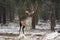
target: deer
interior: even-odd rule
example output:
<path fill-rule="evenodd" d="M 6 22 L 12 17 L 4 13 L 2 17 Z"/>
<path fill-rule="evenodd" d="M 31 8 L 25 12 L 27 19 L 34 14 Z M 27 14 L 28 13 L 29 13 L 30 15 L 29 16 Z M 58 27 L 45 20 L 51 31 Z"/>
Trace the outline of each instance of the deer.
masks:
<path fill-rule="evenodd" d="M 25 8 L 25 15 L 21 17 L 20 18 L 20 31 L 22 31 L 24 35 L 24 30 L 26 27 L 28 31 L 30 29 L 31 29 L 32 23 L 32 17 L 35 12 L 36 12 L 38 4 L 37 6 L 37 0 L 35 0 L 34 3 L 29 6 L 30 7 Z M 28 26 L 29 28 L 27 28 Z"/>

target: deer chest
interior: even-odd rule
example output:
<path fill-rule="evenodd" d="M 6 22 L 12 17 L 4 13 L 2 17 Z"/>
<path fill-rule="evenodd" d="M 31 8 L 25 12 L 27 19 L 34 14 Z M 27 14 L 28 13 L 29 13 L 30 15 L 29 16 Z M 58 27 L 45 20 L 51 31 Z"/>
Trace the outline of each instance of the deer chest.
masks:
<path fill-rule="evenodd" d="M 28 17 L 25 21 L 25 24 L 29 26 L 31 26 L 32 22 L 32 17 Z"/>

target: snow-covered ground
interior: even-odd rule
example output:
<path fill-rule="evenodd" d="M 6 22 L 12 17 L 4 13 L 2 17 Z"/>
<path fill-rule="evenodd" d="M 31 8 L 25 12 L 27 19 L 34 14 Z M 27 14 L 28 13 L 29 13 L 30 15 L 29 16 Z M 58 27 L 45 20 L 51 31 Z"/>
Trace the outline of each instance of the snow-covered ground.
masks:
<path fill-rule="evenodd" d="M 54 33 L 51 32 L 51 30 L 50 30 L 50 23 L 47 22 L 47 23 L 42 23 L 42 22 L 40 22 L 41 23 L 35 26 L 36 27 L 36 29 L 32 29 L 32 30 L 30 30 L 30 33 L 33 35 L 32 37 L 27 37 L 27 39 L 22 39 L 22 40 L 43 40 L 41 39 L 43 37 L 44 38 L 44 36 L 45 36 L 45 38 L 49 35 L 53 35 Z M 9 23 L 8 26 L 3 25 L 2 26 L 0 25 L 0 33 L 13 33 L 13 34 L 19 34 L 19 30 L 20 28 L 19 25 L 17 23 Z M 59 29 L 60 28 L 60 25 L 59 24 L 56 24 L 56 26 L 55 29 Z M 55 38 L 55 40 L 60 40 L 60 34 Z M 6 39 L 0 38 L 0 40 L 5 40 Z M 40 29 L 43 29 L 43 30 L 40 30 Z M 47 36 L 45 36 L 45 33 Z M 42 35 L 42 36 L 39 36 L 39 35 Z M 54 40 L 54 39 L 51 39 L 51 40 Z M 49 34 L 47 35 L 47 34 Z M 25 31 L 26 32 L 26 31 Z M 56 35 L 57 35 L 57 34 Z M 31 36 L 31 35 L 30 35 Z M 37 35 L 38 35 L 38 36 Z M 55 36 L 55 35 L 54 35 Z M 52 36 L 53 37 L 53 36 Z M 24 38 L 24 37 L 23 37 Z M 11 39 L 12 40 L 12 39 Z M 45 40 L 45 39 L 44 39 Z"/>
<path fill-rule="evenodd" d="M 18 37 L 19 39 L 20 36 L 20 40 L 60 40 L 60 34 L 56 32 L 47 31 L 47 32 L 42 31 L 38 30 L 32 30 L 31 33 L 31 35 L 25 34 L 26 35 L 22 34 L 19 36 Z M 6 40 L 10 39 L 8 40 L 13 40 L 13 37 L 7 37 L 3 38 L 5 37 L 3 36 L 4 37 L 0 36 L 0 40 L 5 40 L 5 38 L 9 38 Z M 16 40 L 19 40 L 17 39 L 16 39 L 17 37 L 15 38 Z"/>
<path fill-rule="evenodd" d="M 0 24 L 0 33 L 8 33 L 19 34 L 19 28 L 20 30 L 19 24 L 11 22 L 12 23 L 8 23 L 8 26 L 3 25 L 1 26 Z M 50 29 L 51 28 L 50 23 L 47 22 L 47 23 L 38 22 L 40 23 L 34 27 L 37 29 L 45 29 L 43 30 Z M 57 23 L 55 28 L 56 30 L 59 29 L 60 31 L 59 27 L 60 29 L 60 25 L 58 24 Z"/>
<path fill-rule="evenodd" d="M 57 32 L 49 32 L 51 33 L 46 33 L 43 35 L 40 34 L 42 33 L 32 33 L 32 35 L 28 36 L 30 35 L 24 36 L 26 35 L 22 35 L 21 40 L 60 40 L 60 34 Z M 44 33 L 44 32 L 43 31 L 43 33 Z"/>
<path fill-rule="evenodd" d="M 42 21 L 38 21 L 38 25 L 35 26 L 36 29 L 51 29 L 51 25 L 50 21 L 44 22 L 43 23 L 43 19 Z M 57 21 L 56 23 L 56 26 L 54 27 L 56 31 L 59 31 L 60 29 L 60 25 Z"/>
<path fill-rule="evenodd" d="M 9 23 L 8 26 L 3 25 L 1 26 L 0 24 L 0 33 L 8 33 L 19 34 L 19 28 L 20 28 L 18 24 L 16 23 Z"/>

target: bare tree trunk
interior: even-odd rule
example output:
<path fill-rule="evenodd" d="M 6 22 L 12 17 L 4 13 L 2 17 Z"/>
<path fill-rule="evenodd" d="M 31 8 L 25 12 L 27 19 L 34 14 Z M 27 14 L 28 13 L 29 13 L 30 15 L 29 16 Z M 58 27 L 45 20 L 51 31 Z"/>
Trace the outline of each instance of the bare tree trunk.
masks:
<path fill-rule="evenodd" d="M 12 9 L 10 9 L 10 22 L 12 22 Z M 11 7 L 10 6 L 10 8 L 11 8 Z"/>
<path fill-rule="evenodd" d="M 32 29 L 35 29 L 35 15 L 33 13 L 32 20 Z"/>
<path fill-rule="evenodd" d="M 0 15 L 0 24 L 1 22 L 1 13 Z"/>
<path fill-rule="evenodd" d="M 6 12 L 4 7 L 3 12 L 3 24 L 6 24 Z"/>
<path fill-rule="evenodd" d="M 14 6 L 13 8 L 13 22 L 14 20 Z"/>
<path fill-rule="evenodd" d="M 32 4 L 34 8 L 34 13 L 32 19 L 32 29 L 35 29 L 35 25 L 37 24 L 38 20 L 38 14 L 36 14 L 37 12 L 36 13 L 38 6 L 37 8 L 38 4 L 37 2 L 39 2 L 37 0 L 33 0 L 32 3 Z"/>
<path fill-rule="evenodd" d="M 1 10 L 0 11 L 0 24 L 1 22 Z M 0 8 L 1 9 L 1 6 Z"/>
<path fill-rule="evenodd" d="M 32 29 L 35 29 L 35 25 L 39 24 L 38 23 L 38 14 L 36 13 L 35 12 L 32 18 Z"/>
<path fill-rule="evenodd" d="M 51 0 L 51 30 L 54 31 L 56 30 L 54 30 L 55 24 L 55 6 L 54 8 L 55 4 L 55 0 Z"/>

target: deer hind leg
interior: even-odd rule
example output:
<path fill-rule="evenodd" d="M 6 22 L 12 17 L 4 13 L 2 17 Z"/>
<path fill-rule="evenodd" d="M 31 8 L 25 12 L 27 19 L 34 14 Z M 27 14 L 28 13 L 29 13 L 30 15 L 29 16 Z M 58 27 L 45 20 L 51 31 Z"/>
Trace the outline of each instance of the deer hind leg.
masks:
<path fill-rule="evenodd" d="M 20 33 L 22 31 L 24 35 L 24 30 L 25 26 L 22 25 L 24 24 L 20 22 Z"/>
<path fill-rule="evenodd" d="M 20 34 L 23 33 L 23 29 L 21 28 L 23 28 L 23 24 L 24 23 L 20 22 Z"/>
<path fill-rule="evenodd" d="M 23 34 L 24 34 L 24 30 L 25 26 L 22 27 Z"/>
<path fill-rule="evenodd" d="M 22 23 L 20 21 L 20 30 L 21 32 Z"/>

